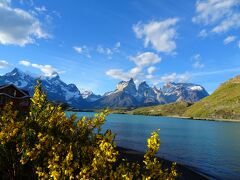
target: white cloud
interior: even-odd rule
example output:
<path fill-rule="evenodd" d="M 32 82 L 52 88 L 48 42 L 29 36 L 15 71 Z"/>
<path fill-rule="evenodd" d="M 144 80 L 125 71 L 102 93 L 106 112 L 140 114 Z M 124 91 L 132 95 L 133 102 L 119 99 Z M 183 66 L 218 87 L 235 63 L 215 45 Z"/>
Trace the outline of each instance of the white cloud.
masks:
<path fill-rule="evenodd" d="M 119 42 L 116 43 L 114 48 L 117 49 L 121 47 L 121 43 Z"/>
<path fill-rule="evenodd" d="M 205 65 L 201 63 L 201 55 L 199 54 L 195 54 L 192 58 L 193 62 L 194 60 L 193 65 L 192 63 L 193 68 L 200 69 L 204 67 Z"/>
<path fill-rule="evenodd" d="M 204 29 L 200 31 L 198 35 L 198 36 L 203 38 L 207 37 L 208 34 L 206 29 Z"/>
<path fill-rule="evenodd" d="M 39 69 L 40 71 L 44 73 L 44 75 L 49 77 L 53 77 L 57 75 L 57 69 L 56 69 L 50 65 L 44 65 L 36 64 L 32 64 L 32 67 Z"/>
<path fill-rule="evenodd" d="M 152 66 L 147 69 L 147 70 L 149 74 L 151 74 L 157 69 L 153 66 Z"/>
<path fill-rule="evenodd" d="M 139 23 L 133 26 L 133 29 L 138 39 L 144 39 L 144 46 L 146 47 L 150 45 L 150 43 L 152 47 L 159 52 L 170 53 L 171 53 L 176 49 L 176 45 L 175 40 L 177 35 L 175 26 L 179 20 L 178 18 L 170 18 L 163 21 L 151 21 L 151 22 L 147 24 L 143 24 Z"/>
<path fill-rule="evenodd" d="M 200 54 L 196 54 L 191 58 L 196 61 L 200 61 L 201 57 L 201 55 Z"/>
<path fill-rule="evenodd" d="M 101 46 L 103 45 L 98 45 L 96 51 L 101 54 L 105 55 L 110 59 L 111 59 L 113 54 L 116 53 L 120 52 L 119 51 L 120 46 L 121 48 L 121 44 L 122 43 L 118 42 L 113 46 L 115 47 L 109 48 Z"/>
<path fill-rule="evenodd" d="M 6 45 L 11 44 L 22 46 L 33 43 L 38 39 L 45 38 L 45 39 L 50 37 L 49 36 L 42 28 L 40 20 L 38 18 L 26 11 L 18 8 L 12 8 L 10 2 L 10 1 L 4 3 L 4 1 L 0 1 L 0 44 Z"/>
<path fill-rule="evenodd" d="M 89 48 L 88 50 L 87 46 L 83 45 L 84 46 L 74 46 L 73 49 L 79 54 L 85 55 L 86 57 L 91 58 L 91 56 L 89 52 Z"/>
<path fill-rule="evenodd" d="M 238 41 L 238 44 L 237 44 L 240 49 L 240 41 Z"/>
<path fill-rule="evenodd" d="M 222 21 L 219 25 L 215 26 L 212 30 L 212 32 L 219 33 L 226 32 L 231 29 L 234 28 L 239 28 L 240 26 L 240 13 L 235 13 L 237 14 L 234 14 L 230 17 Z"/>
<path fill-rule="evenodd" d="M 193 63 L 193 67 L 197 69 L 200 69 L 204 67 L 204 63 L 203 65 L 200 61 L 197 61 Z"/>
<path fill-rule="evenodd" d="M 26 60 L 23 60 L 19 61 L 19 64 L 25 66 L 31 66 L 31 62 L 30 62 Z"/>
<path fill-rule="evenodd" d="M 236 40 L 236 36 L 229 36 L 224 39 L 224 44 L 226 45 Z"/>
<path fill-rule="evenodd" d="M 39 7 L 35 7 L 35 10 L 40 13 L 48 11 L 47 10 L 45 6 L 41 6 Z"/>
<path fill-rule="evenodd" d="M 106 74 L 107 75 L 115 79 L 127 81 L 128 80 L 131 78 L 134 78 L 135 74 L 134 73 L 130 73 L 130 70 L 129 72 L 125 72 L 121 69 L 111 69 L 107 71 Z"/>
<path fill-rule="evenodd" d="M 3 69 L 1 68 L 6 68 L 10 65 L 9 64 L 8 62 L 4 60 L 0 60 L 0 68 Z"/>
<path fill-rule="evenodd" d="M 137 82 L 140 78 L 141 80 L 144 76 L 144 74 L 142 72 L 142 67 L 137 66 L 133 68 L 128 71 L 124 72 L 122 69 L 111 69 L 106 72 L 106 76 L 107 75 L 115 79 L 127 81 L 128 80 L 131 78 L 134 78 Z"/>
<path fill-rule="evenodd" d="M 129 77 L 128 73 L 124 73 L 122 69 L 111 69 L 107 71 L 106 74 L 107 75 L 115 79 L 125 80 L 123 81 L 125 81 L 129 79 Z"/>
<path fill-rule="evenodd" d="M 130 76 L 134 76 L 134 77 L 142 71 L 142 68 L 138 66 L 137 66 L 133 68 L 129 71 Z"/>
<path fill-rule="evenodd" d="M 234 9 L 233 8 L 240 4 L 239 0 L 203 0 L 201 1 L 197 1 L 196 4 L 196 16 L 192 18 L 192 21 L 198 23 L 210 24 L 222 19 L 223 18 L 228 16 L 232 14 Z"/>
<path fill-rule="evenodd" d="M 130 57 L 130 60 L 134 62 L 137 66 L 148 66 L 154 64 L 155 64 L 161 61 L 161 59 L 157 54 L 150 52 L 147 52 L 140 54 L 134 57 Z"/>
<path fill-rule="evenodd" d="M 83 52 L 83 48 L 78 46 L 74 46 L 73 48 L 77 53 L 81 54 Z"/>
<path fill-rule="evenodd" d="M 106 76 L 107 75 L 115 79 L 123 80 L 125 81 L 131 79 L 129 78 L 134 78 L 136 82 L 140 82 L 147 78 L 148 79 L 152 79 L 155 77 L 151 74 L 154 72 L 156 68 L 150 65 L 152 65 L 158 63 L 161 61 L 161 58 L 156 54 L 149 52 L 144 52 L 146 53 L 139 54 L 134 57 L 130 57 L 129 60 L 134 62 L 135 63 L 135 67 L 132 68 L 132 69 L 125 71 L 121 69 L 111 69 L 106 72 Z M 145 73 L 147 72 L 148 74 Z"/>
<path fill-rule="evenodd" d="M 220 33 L 229 31 L 231 29 L 240 27 L 240 15 L 239 11 L 240 1 L 238 0 L 204 0 L 200 1 L 198 0 L 196 3 L 196 15 L 191 20 L 195 23 L 202 24 L 205 26 L 209 27 L 209 31 L 213 33 Z M 206 33 L 202 32 L 204 36 L 204 34 Z"/>
<path fill-rule="evenodd" d="M 187 73 L 179 74 L 176 73 L 166 74 L 162 76 L 154 76 L 153 73 L 156 69 L 156 67 L 151 65 L 161 62 L 161 58 L 157 56 L 159 55 L 153 53 L 147 52 L 148 53 L 143 53 L 138 55 L 134 57 L 130 57 L 130 60 L 134 62 L 136 66 L 133 68 L 129 70 L 125 71 L 122 69 L 111 69 L 107 71 L 106 70 L 106 75 L 111 77 L 115 79 L 122 80 L 126 81 L 132 78 L 134 79 L 135 83 L 139 83 L 145 80 L 147 80 L 156 85 L 160 83 L 173 82 L 184 82 L 188 81 L 191 77 L 191 74 Z M 147 56 L 144 55 L 148 54 L 147 55 Z M 145 56 L 144 57 L 144 58 L 141 57 Z M 198 58 L 198 56 L 195 57 Z"/>
<path fill-rule="evenodd" d="M 148 79 L 152 79 L 151 80 L 155 77 L 151 74 L 150 74 L 146 75 L 147 80 Z"/>
<path fill-rule="evenodd" d="M 113 53 L 112 49 L 108 48 L 104 48 L 103 46 L 99 45 L 98 44 L 97 51 L 97 52 L 101 54 L 112 55 Z"/>
<path fill-rule="evenodd" d="M 63 73 L 63 71 L 59 71 L 55 68 L 50 65 L 44 65 L 32 63 L 29 61 L 25 60 L 21 60 L 20 62 L 19 60 L 19 64 L 25 66 L 30 67 L 30 66 L 39 70 L 44 74 L 44 76 L 50 77 L 54 77 L 55 76 L 59 73 Z"/>
<path fill-rule="evenodd" d="M 110 48 L 106 47 L 101 46 L 103 45 L 98 45 L 96 49 L 95 48 L 91 48 L 90 46 L 90 48 L 84 45 L 82 46 L 73 46 L 74 51 L 78 53 L 79 54 L 84 55 L 89 58 L 91 58 L 90 50 L 91 52 L 96 50 L 97 53 L 105 55 L 110 59 L 112 58 L 113 54 L 118 53 L 119 51 L 120 46 L 121 48 L 121 44 L 120 42 L 116 42 L 114 46 Z"/>
<path fill-rule="evenodd" d="M 167 74 L 163 76 L 160 77 L 160 82 L 165 82 L 163 83 L 172 82 L 184 82 L 188 81 L 191 77 L 192 76 L 188 73 L 179 74 L 175 73 L 170 73 L 172 74 Z"/>

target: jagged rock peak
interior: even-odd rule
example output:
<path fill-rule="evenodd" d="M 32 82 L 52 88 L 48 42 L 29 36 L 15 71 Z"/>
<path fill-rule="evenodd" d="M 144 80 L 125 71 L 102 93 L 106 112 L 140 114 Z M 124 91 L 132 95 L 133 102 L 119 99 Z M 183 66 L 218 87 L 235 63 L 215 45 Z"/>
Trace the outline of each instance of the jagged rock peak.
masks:
<path fill-rule="evenodd" d="M 122 81 L 119 83 L 117 85 L 116 91 L 119 92 L 119 91 L 123 91 L 125 92 L 133 95 L 136 94 L 137 90 L 136 89 L 136 84 L 135 84 L 133 79 L 132 78 L 128 81 Z"/>
<path fill-rule="evenodd" d="M 140 83 L 138 87 L 138 92 L 141 93 L 150 88 L 148 84 L 147 85 L 146 81 L 144 81 Z"/>
<path fill-rule="evenodd" d="M 131 83 L 135 83 L 134 82 L 133 78 L 129 78 L 131 79 L 127 82 Z"/>
<path fill-rule="evenodd" d="M 149 85 L 145 82 L 147 81 L 144 81 L 140 83 L 139 86 L 140 87 L 149 87 Z"/>
<path fill-rule="evenodd" d="M 14 68 L 11 72 L 7 73 L 6 72 L 6 76 L 14 76 L 25 75 L 25 73 L 17 68 Z"/>

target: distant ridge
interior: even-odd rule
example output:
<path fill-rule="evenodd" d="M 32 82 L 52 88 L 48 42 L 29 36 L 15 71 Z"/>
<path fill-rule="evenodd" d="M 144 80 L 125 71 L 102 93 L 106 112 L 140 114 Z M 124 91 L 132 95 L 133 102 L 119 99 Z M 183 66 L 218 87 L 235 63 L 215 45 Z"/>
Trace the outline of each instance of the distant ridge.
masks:
<path fill-rule="evenodd" d="M 209 96 L 196 103 L 189 108 L 183 115 L 183 116 L 194 117 L 192 118 L 221 119 L 240 119 L 240 76 L 237 76 L 227 81 L 218 87 L 216 91 Z"/>
<path fill-rule="evenodd" d="M 161 90 L 156 87 L 150 87 L 145 81 L 139 84 L 138 89 L 132 78 L 128 81 L 122 81 L 118 83 L 115 90 L 105 94 L 105 95 L 96 101 L 92 103 L 91 107 L 98 108 L 103 108 L 107 107 L 115 109 L 118 108 L 127 108 L 147 106 L 155 105 L 172 103 L 182 101 L 190 103 L 196 102 L 209 95 L 203 87 L 199 85 L 188 83 L 177 83 L 171 82 L 166 84 Z"/>
<path fill-rule="evenodd" d="M 67 84 L 62 81 L 57 73 L 52 77 L 39 76 L 24 72 L 16 68 L 15 67 L 12 71 L 0 77 L 0 85 L 7 84 L 13 84 L 18 87 L 25 90 L 29 91 L 32 96 L 34 92 L 34 87 L 36 84 L 36 80 L 40 78 L 42 83 L 43 88 L 46 92 L 49 100 L 54 101 L 66 103 L 72 107 L 80 109 L 92 109 L 111 108 L 115 109 L 120 108 L 126 108 L 147 106 L 171 103 L 181 101 L 192 103 L 196 102 L 209 95 L 203 87 L 199 85 L 187 83 L 176 83 L 172 82 L 168 83 L 161 88 L 154 87 L 150 87 L 145 81 L 140 83 L 138 87 L 137 87 L 132 78 L 128 81 L 122 81 L 118 83 L 115 90 L 110 92 L 105 93 L 103 96 L 97 95 L 90 91 L 85 91 L 81 92 L 74 84 Z"/>

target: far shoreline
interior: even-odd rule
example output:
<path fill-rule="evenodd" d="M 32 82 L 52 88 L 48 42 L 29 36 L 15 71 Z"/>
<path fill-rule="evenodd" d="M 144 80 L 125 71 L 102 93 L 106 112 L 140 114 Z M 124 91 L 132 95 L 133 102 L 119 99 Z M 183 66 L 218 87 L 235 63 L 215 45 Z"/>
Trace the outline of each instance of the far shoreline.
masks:
<path fill-rule="evenodd" d="M 225 122 L 236 122 L 240 123 L 240 119 L 227 119 L 219 118 L 215 119 L 211 118 L 206 118 L 194 117 L 178 116 L 173 116 L 175 115 L 169 116 L 165 116 L 155 115 L 135 114 L 127 113 L 128 112 L 124 113 L 109 113 L 112 114 L 119 114 L 134 115 L 150 116 L 157 117 L 162 117 L 177 118 L 181 119 L 194 120 L 209 121 Z"/>
<path fill-rule="evenodd" d="M 239 124 L 240 120 L 236 119 L 223 119 L 219 118 L 217 119 L 209 118 L 205 118 L 191 117 L 177 116 L 161 116 L 164 117 L 178 118 L 183 119 L 194 120 L 209 121 L 225 122 L 238 122 Z M 160 115 L 159 117 L 161 117 Z"/>
<path fill-rule="evenodd" d="M 134 115 L 150 116 L 157 117 L 163 117 L 176 118 L 190 120 L 195 120 L 208 121 L 225 122 L 231 122 L 240 123 L 240 119 L 230 119 L 216 118 L 218 119 L 208 118 L 193 117 L 177 116 L 164 116 L 156 115 L 134 114 L 129 113 L 125 112 L 119 113 L 116 112 L 116 113 L 110 111 L 110 114 L 117 114 Z M 70 112 L 88 112 L 97 113 L 102 111 L 95 109 L 97 110 L 87 110 L 71 111 L 70 109 Z"/>

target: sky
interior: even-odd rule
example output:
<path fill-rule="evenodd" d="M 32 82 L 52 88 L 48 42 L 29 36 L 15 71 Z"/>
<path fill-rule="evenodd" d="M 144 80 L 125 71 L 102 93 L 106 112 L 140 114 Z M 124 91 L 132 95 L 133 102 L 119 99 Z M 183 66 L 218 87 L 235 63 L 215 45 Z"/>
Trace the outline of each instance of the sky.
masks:
<path fill-rule="evenodd" d="M 65 0 L 58 1 L 36 0 L 0 0 L 0 76 L 16 67 L 24 71 L 45 76 L 55 76 L 57 72 L 65 83 L 75 83 L 79 89 L 91 90 L 97 94 L 102 94 L 108 91 L 114 90 L 117 83 L 122 80 L 126 81 L 133 77 L 137 84 L 146 80 L 149 85 L 159 87 L 168 82 L 188 82 L 202 85 L 210 94 L 222 83 L 230 78 L 240 74 L 240 0 L 126 0 L 116 1 L 104 0 L 100 1 L 94 0 L 69 1 Z"/>

